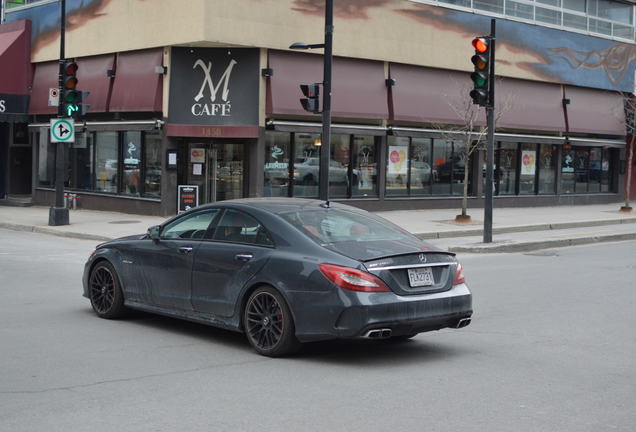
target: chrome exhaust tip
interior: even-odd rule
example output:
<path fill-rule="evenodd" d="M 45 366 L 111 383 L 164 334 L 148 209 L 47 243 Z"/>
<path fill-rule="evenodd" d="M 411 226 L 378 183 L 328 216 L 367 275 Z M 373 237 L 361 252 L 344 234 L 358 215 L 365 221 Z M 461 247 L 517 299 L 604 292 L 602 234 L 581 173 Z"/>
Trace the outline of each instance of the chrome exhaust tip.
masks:
<path fill-rule="evenodd" d="M 389 329 L 385 328 L 386 329 L 376 329 L 370 330 L 363 334 L 362 337 L 368 339 L 386 339 L 391 337 L 392 331 L 393 330 Z"/>
<path fill-rule="evenodd" d="M 468 326 L 471 322 L 471 318 L 463 318 L 459 320 L 454 327 L 455 328 L 457 329 L 462 328 Z"/>

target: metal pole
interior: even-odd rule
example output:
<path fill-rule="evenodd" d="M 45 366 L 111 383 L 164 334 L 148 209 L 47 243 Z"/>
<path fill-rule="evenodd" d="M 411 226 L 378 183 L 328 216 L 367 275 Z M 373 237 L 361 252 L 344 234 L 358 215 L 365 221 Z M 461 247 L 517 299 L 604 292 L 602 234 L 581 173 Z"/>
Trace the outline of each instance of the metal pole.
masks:
<path fill-rule="evenodd" d="M 69 214 L 68 210 L 64 205 L 64 189 L 65 167 L 65 144 L 60 142 L 56 147 L 56 166 L 55 189 L 55 206 L 50 208 L 49 217 L 49 225 L 56 226 L 69 224 Z M 62 92 L 65 56 L 65 44 L 66 0 L 60 0 L 60 52 L 59 67 L 58 88 L 59 92 L 58 117 L 61 118 L 64 116 L 63 107 L 63 96 Z"/>
<path fill-rule="evenodd" d="M 332 61 L 333 29 L 333 0 L 327 0 L 325 7 L 325 27 L 324 50 L 324 63 L 323 86 L 324 95 L 323 100 L 322 127 L 322 137 L 320 157 L 319 176 L 319 198 L 324 201 L 329 201 L 329 174 L 330 152 L 331 114 L 331 95 Z"/>
<path fill-rule="evenodd" d="M 496 20 L 492 18 L 491 23 L 490 46 L 490 57 L 489 62 L 490 66 L 489 81 L 489 102 L 487 108 L 487 159 L 486 176 L 485 195 L 483 243 L 492 243 L 493 202 L 493 178 L 494 156 L 494 135 L 495 123 L 494 119 L 495 101 L 495 58 L 496 26 Z"/>

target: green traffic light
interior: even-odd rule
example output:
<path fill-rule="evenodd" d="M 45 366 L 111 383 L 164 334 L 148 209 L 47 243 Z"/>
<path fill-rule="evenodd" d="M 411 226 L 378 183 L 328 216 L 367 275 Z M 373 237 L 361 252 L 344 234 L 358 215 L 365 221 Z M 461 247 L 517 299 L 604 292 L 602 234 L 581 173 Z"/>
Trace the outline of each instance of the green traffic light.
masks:
<path fill-rule="evenodd" d="M 473 72 L 471 75 L 471 79 L 472 79 L 476 88 L 482 88 L 486 86 L 488 79 L 488 78 L 484 73 L 478 72 Z"/>
<path fill-rule="evenodd" d="M 71 104 L 66 106 L 67 116 L 71 117 L 75 111 L 76 112 L 79 111 L 79 107 L 80 106 Z"/>

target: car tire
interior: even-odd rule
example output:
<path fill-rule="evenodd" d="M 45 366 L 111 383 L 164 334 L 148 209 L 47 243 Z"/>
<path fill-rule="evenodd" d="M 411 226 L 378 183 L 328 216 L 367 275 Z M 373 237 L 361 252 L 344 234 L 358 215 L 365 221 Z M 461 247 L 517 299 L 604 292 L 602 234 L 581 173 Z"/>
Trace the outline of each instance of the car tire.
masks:
<path fill-rule="evenodd" d="M 112 264 L 107 261 L 100 261 L 92 270 L 89 279 L 89 296 L 93 310 L 99 318 L 111 319 L 115 319 L 123 316 L 125 310 L 123 294 L 117 274 Z"/>
<path fill-rule="evenodd" d="M 281 294 L 273 288 L 268 286 L 258 287 L 249 297 L 243 311 L 243 326 L 247 339 L 256 352 L 262 355 L 272 357 L 278 357 L 292 354 L 300 348 L 300 344 L 295 335 L 295 328 L 292 316 L 288 306 Z"/>

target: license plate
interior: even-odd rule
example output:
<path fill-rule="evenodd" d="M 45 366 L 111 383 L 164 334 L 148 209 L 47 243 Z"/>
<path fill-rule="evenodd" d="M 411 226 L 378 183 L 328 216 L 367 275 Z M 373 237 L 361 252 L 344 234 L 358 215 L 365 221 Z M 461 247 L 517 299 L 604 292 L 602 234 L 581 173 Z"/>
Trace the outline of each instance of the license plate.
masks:
<path fill-rule="evenodd" d="M 433 268 L 427 267 L 422 268 L 408 269 L 409 284 L 412 287 L 430 286 L 435 284 L 432 269 Z"/>

